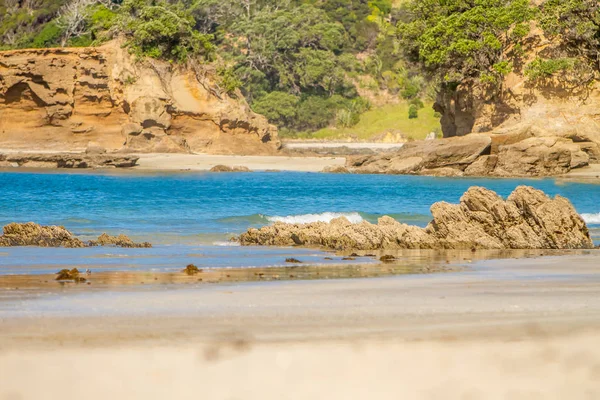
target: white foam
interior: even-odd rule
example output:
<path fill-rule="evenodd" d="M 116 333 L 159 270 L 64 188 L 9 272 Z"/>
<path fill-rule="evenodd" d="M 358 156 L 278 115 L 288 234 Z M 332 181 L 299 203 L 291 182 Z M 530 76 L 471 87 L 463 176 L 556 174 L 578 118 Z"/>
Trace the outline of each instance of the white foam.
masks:
<path fill-rule="evenodd" d="M 231 247 L 236 247 L 241 246 L 240 243 L 236 242 L 228 241 L 217 241 L 213 243 L 214 246 Z"/>
<path fill-rule="evenodd" d="M 587 224 L 600 224 L 600 213 L 593 214 L 587 213 L 583 213 L 585 214 L 581 214 L 582 217 Z"/>
<path fill-rule="evenodd" d="M 358 212 L 345 213 L 325 212 L 320 214 L 305 214 L 301 215 L 279 216 L 268 216 L 266 217 L 269 222 L 281 222 L 293 224 L 302 224 L 316 222 L 329 222 L 334 219 L 341 217 L 345 217 L 352 223 L 359 223 L 363 221 L 363 219 Z"/>

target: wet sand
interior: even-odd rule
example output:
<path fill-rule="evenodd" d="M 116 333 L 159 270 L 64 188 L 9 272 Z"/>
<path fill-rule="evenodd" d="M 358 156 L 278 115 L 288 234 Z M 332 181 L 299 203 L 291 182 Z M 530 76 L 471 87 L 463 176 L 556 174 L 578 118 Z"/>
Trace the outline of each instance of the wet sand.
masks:
<path fill-rule="evenodd" d="M 92 292 L 67 290 L 48 295 L 39 290 L 17 298 L 0 299 L 0 399 L 34 398 L 89 399 L 119 398 L 302 399 L 310 398 L 445 399 L 592 399 L 600 397 L 600 295 L 600 250 L 562 256 L 476 261 L 458 272 L 400 275 L 368 279 L 233 282 L 217 284 L 120 285 Z"/>

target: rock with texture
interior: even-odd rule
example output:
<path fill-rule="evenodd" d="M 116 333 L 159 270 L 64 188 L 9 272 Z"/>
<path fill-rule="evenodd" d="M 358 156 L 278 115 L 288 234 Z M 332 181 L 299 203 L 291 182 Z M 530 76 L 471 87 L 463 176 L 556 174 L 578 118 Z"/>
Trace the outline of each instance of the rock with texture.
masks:
<path fill-rule="evenodd" d="M 113 246 L 125 248 L 151 248 L 152 246 L 149 242 L 137 243 L 133 242 L 128 236 L 121 234 L 117 236 L 112 236 L 105 233 L 99 236 L 97 240 L 88 242 L 88 246 Z"/>
<path fill-rule="evenodd" d="M 461 197 L 460 204 L 436 203 L 430 208 L 434 219 L 424 228 L 403 224 L 387 216 L 381 217 L 376 225 L 365 221 L 354 225 L 343 217 L 333 220 L 329 223 L 289 224 L 280 222 L 258 229 L 250 229 L 238 238 L 242 245 L 314 246 L 340 250 L 421 249 L 570 249 L 593 248 L 593 244 L 587 227 L 567 198 L 558 196 L 552 200 L 541 191 L 521 185 L 505 200 L 492 191 L 479 187 L 472 187 Z"/>
<path fill-rule="evenodd" d="M 128 152 L 199 152 L 215 154 L 273 154 L 280 146 L 276 128 L 263 117 L 252 112 L 240 93 L 231 96 L 221 90 L 216 83 L 216 73 L 202 66 L 180 67 L 155 60 L 135 62 L 119 42 L 111 42 L 101 47 L 95 48 L 33 49 L 0 52 L 0 148 L 54 151 L 85 151 L 89 141 L 110 152 L 118 150 Z"/>
<path fill-rule="evenodd" d="M 84 242 L 72 235 L 68 230 L 61 226 L 43 226 L 31 222 L 23 224 L 13 223 L 6 225 L 3 229 L 3 234 L 0 238 L 0 247 L 26 246 L 53 247 L 82 248 L 86 246 Z"/>
<path fill-rule="evenodd" d="M 94 246 L 106 246 L 113 245 L 119 247 L 125 247 L 148 248 L 152 247 L 150 243 L 135 243 L 125 235 L 111 236 L 104 233 L 95 241 L 85 242 L 75 237 L 72 233 L 62 226 L 44 226 L 31 222 L 26 223 L 12 223 L 3 227 L 3 234 L 0 238 L 0 247 L 32 246 L 45 247 L 55 247 L 78 248 Z"/>
<path fill-rule="evenodd" d="M 486 135 L 470 135 L 465 137 L 459 137 L 440 140 L 432 140 L 411 142 L 406 144 L 396 152 L 391 152 L 369 156 L 356 157 L 348 159 L 347 166 L 352 172 L 366 173 L 409 174 L 418 173 L 422 171 L 435 170 L 443 168 L 451 168 L 462 171 L 480 156 L 485 154 L 489 154 L 492 142 L 490 137 Z"/>
<path fill-rule="evenodd" d="M 235 166 L 231 167 L 231 166 L 220 165 L 216 165 L 210 169 L 210 172 L 252 172 L 248 167 L 242 166 Z"/>
<path fill-rule="evenodd" d="M 11 153 L 0 156 L 0 166 L 7 167 L 46 168 L 77 168 L 125 168 L 135 166 L 139 158 L 138 156 L 118 154 L 107 154 L 100 148 L 96 147 L 84 153 Z"/>
<path fill-rule="evenodd" d="M 565 174 L 572 170 L 586 166 L 600 155 L 599 146 L 593 143 L 576 143 L 567 138 L 536 136 L 529 130 L 512 134 L 473 134 L 465 136 L 409 143 L 396 152 L 369 156 L 350 158 L 347 163 L 350 172 L 361 173 L 409 174 L 441 176 L 553 176 Z"/>

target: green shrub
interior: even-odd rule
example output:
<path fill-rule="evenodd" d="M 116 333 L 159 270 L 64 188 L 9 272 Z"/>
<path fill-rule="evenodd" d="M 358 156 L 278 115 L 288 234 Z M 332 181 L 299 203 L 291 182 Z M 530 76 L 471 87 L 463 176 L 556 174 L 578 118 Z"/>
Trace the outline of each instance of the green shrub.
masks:
<path fill-rule="evenodd" d="M 424 108 L 424 104 L 422 100 L 419 98 L 415 98 L 410 101 L 411 106 L 412 105 L 414 105 L 418 108 L 416 109 L 420 109 Z"/>
<path fill-rule="evenodd" d="M 50 47 L 58 46 L 60 39 L 63 34 L 63 30 L 56 22 L 52 21 L 44 26 L 42 30 L 33 40 L 33 47 L 37 48 Z"/>
<path fill-rule="evenodd" d="M 551 77 L 559 72 L 563 72 L 571 70 L 575 67 L 577 60 L 572 58 L 544 59 L 538 57 L 526 66 L 525 71 L 525 75 L 531 80 L 539 80 Z"/>
<path fill-rule="evenodd" d="M 411 119 L 417 119 L 418 117 L 418 108 L 415 104 L 411 104 L 408 111 L 408 118 Z"/>
<path fill-rule="evenodd" d="M 283 126 L 290 125 L 292 120 L 296 118 L 299 99 L 298 97 L 285 92 L 276 91 L 267 94 L 260 98 L 255 100 L 252 106 L 254 111 L 265 116 L 272 123 Z"/>
<path fill-rule="evenodd" d="M 127 39 L 126 44 L 133 53 L 143 58 L 143 56 L 177 62 L 183 62 L 194 56 L 202 56 L 209 58 L 215 49 L 212 43 L 213 35 L 201 33 L 194 29 L 194 19 L 181 8 L 179 4 L 172 4 L 162 0 L 125 0 L 120 10 L 119 17 L 119 27 Z"/>

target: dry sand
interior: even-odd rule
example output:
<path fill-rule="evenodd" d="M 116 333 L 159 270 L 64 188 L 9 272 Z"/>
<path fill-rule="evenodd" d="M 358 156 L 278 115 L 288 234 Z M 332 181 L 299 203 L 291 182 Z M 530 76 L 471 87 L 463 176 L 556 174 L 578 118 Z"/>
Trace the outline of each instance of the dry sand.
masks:
<path fill-rule="evenodd" d="M 217 165 L 224 165 L 232 167 L 247 167 L 252 170 L 260 171 L 269 170 L 313 172 L 321 172 L 326 166 L 344 166 L 346 161 L 344 157 L 299 157 L 277 156 L 238 156 L 195 154 L 139 154 L 140 158 L 135 170 L 160 170 L 164 171 L 175 170 L 206 171 Z"/>
<path fill-rule="evenodd" d="M 600 251 L 590 251 L 580 255 L 475 262 L 464 272 L 401 276 L 369 279 L 236 283 L 212 285 L 145 285 L 121 287 L 88 293 L 65 291 L 48 295 L 35 291 L 17 299 L 4 287 L 0 295 L 0 399 L 163 399 L 167 398 L 258 399 L 600 399 Z"/>

